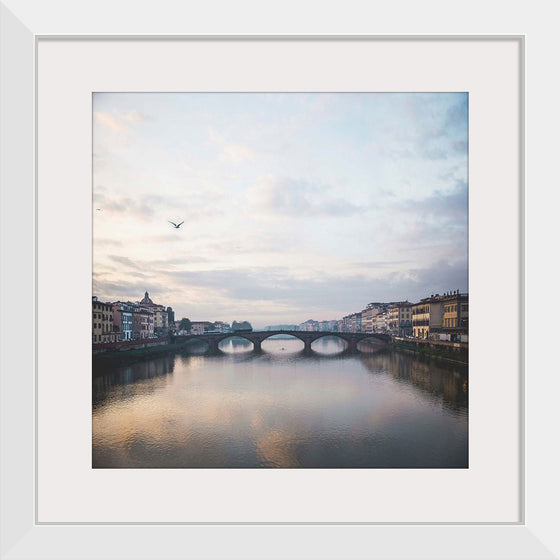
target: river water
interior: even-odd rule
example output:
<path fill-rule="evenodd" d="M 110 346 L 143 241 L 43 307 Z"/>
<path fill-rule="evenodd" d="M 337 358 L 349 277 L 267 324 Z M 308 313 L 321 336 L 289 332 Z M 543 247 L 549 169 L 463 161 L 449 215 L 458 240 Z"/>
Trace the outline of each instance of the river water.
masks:
<path fill-rule="evenodd" d="M 261 354 L 252 353 L 252 344 L 243 339 L 228 339 L 221 344 L 222 353 L 216 356 L 204 355 L 202 347 L 192 346 L 189 351 L 95 372 L 92 387 L 92 464 L 94 468 L 468 468 L 468 378 L 466 366 L 428 359 L 395 351 L 373 352 L 364 344 L 360 354 L 343 354 L 344 342 L 334 337 L 315 341 L 312 354 L 303 353 L 303 342 L 295 339 L 269 339 L 263 342 Z"/>

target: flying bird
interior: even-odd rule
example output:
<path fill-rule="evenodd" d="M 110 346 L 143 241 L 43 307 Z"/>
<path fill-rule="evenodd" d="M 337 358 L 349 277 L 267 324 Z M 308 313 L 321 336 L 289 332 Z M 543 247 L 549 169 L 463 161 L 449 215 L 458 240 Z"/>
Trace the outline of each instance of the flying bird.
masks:
<path fill-rule="evenodd" d="M 174 226 L 174 228 L 178 229 L 184 222 L 184 221 L 178 224 L 175 223 L 171 221 L 167 221 L 170 223 Z"/>

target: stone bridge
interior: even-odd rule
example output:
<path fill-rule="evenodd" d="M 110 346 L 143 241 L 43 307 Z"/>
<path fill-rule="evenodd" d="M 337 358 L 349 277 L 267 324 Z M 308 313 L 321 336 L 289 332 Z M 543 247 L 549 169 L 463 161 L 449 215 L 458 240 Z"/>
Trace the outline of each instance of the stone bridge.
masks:
<path fill-rule="evenodd" d="M 195 340 L 206 342 L 209 348 L 209 352 L 213 353 L 219 350 L 218 346 L 221 341 L 233 337 L 241 337 L 253 343 L 254 351 L 260 352 L 262 350 L 261 345 L 264 340 L 275 335 L 290 335 L 304 342 L 304 351 L 311 351 L 311 344 L 318 339 L 325 337 L 337 337 L 343 340 L 347 343 L 347 347 L 346 352 L 358 352 L 358 343 L 363 340 L 368 339 L 373 339 L 379 342 L 381 347 L 388 345 L 391 339 L 389 335 L 374 333 L 356 333 L 305 331 L 277 330 L 275 331 L 258 331 L 226 333 L 209 333 L 193 335 L 179 335 L 171 338 L 172 344 L 180 344 Z"/>

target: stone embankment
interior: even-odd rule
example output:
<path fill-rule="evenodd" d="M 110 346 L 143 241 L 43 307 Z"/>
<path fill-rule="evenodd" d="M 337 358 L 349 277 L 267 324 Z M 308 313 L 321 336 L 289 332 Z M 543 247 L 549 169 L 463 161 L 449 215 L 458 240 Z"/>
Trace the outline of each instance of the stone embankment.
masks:
<path fill-rule="evenodd" d="M 138 340 L 122 341 L 117 342 L 92 344 L 92 351 L 93 355 L 103 354 L 151 348 L 168 345 L 170 344 L 170 337 L 163 337 L 161 338 L 154 338 Z"/>
<path fill-rule="evenodd" d="M 392 347 L 397 350 L 410 351 L 419 353 L 425 355 L 462 363 L 468 363 L 468 343 L 430 340 L 419 339 L 399 337 L 392 337 Z"/>

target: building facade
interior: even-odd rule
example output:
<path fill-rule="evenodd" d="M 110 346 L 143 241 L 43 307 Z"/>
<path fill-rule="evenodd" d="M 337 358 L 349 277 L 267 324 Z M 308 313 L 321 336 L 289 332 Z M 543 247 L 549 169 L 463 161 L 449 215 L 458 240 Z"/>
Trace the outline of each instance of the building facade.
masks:
<path fill-rule="evenodd" d="M 318 321 L 309 319 L 299 325 L 299 331 L 309 332 L 318 331 L 319 331 L 319 323 Z"/>
<path fill-rule="evenodd" d="M 412 335 L 413 330 L 412 323 L 412 304 L 408 302 L 399 302 L 394 304 L 389 308 L 388 329 L 393 336 L 403 337 Z"/>
<path fill-rule="evenodd" d="M 152 309 L 148 307 L 144 307 L 137 304 L 134 309 L 133 318 L 133 340 L 140 340 L 154 337 L 154 316 Z"/>
<path fill-rule="evenodd" d="M 362 317 L 361 316 L 362 331 L 364 332 L 371 333 L 375 332 L 375 317 L 380 311 L 379 307 L 373 304 L 369 304 L 361 313 Z"/>
<path fill-rule="evenodd" d="M 168 324 L 168 328 L 170 332 L 174 332 L 176 330 L 175 319 L 175 315 L 174 310 L 169 305 L 167 308 L 168 320 L 167 318 Z"/>
<path fill-rule="evenodd" d="M 381 334 L 387 334 L 389 331 L 389 311 L 383 311 L 375 316 L 375 332 Z"/>
<path fill-rule="evenodd" d="M 214 330 L 221 333 L 229 333 L 231 332 L 231 328 L 230 324 L 222 321 L 215 321 L 214 324 Z"/>
<path fill-rule="evenodd" d="M 164 337 L 169 334 L 168 317 L 167 309 L 162 305 L 154 305 L 152 306 L 154 321 L 154 335 L 158 337 Z"/>
<path fill-rule="evenodd" d="M 113 320 L 113 308 L 111 303 L 105 303 L 98 300 L 97 296 L 92 296 L 92 343 L 111 342 L 118 341 L 119 337 L 119 333 L 115 331 Z"/>
<path fill-rule="evenodd" d="M 444 296 L 443 305 L 443 323 L 440 329 L 435 329 L 434 332 L 439 332 L 443 340 L 468 342 L 468 293 L 461 294 L 458 290 Z"/>
<path fill-rule="evenodd" d="M 419 303 L 412 305 L 412 324 L 413 336 L 416 338 L 426 339 L 433 338 L 434 333 L 441 329 L 443 321 L 443 297 L 438 294 L 437 295 L 422 299 Z"/>
<path fill-rule="evenodd" d="M 191 327 L 190 334 L 197 335 L 203 334 L 209 330 L 212 325 L 212 323 L 208 321 L 192 321 L 191 323 Z"/>
<path fill-rule="evenodd" d="M 151 336 L 163 337 L 169 335 L 169 315 L 168 308 L 162 305 L 155 304 L 149 296 L 149 294 L 146 290 L 144 297 L 137 305 L 140 308 L 152 310 L 153 323 Z"/>
<path fill-rule="evenodd" d="M 119 340 L 122 341 L 132 340 L 134 328 L 134 304 L 130 303 L 116 302 L 112 304 L 114 327 L 119 329 Z"/>
<path fill-rule="evenodd" d="M 352 313 L 349 317 L 350 332 L 354 333 L 361 332 L 362 326 L 362 316 L 361 312 Z"/>

